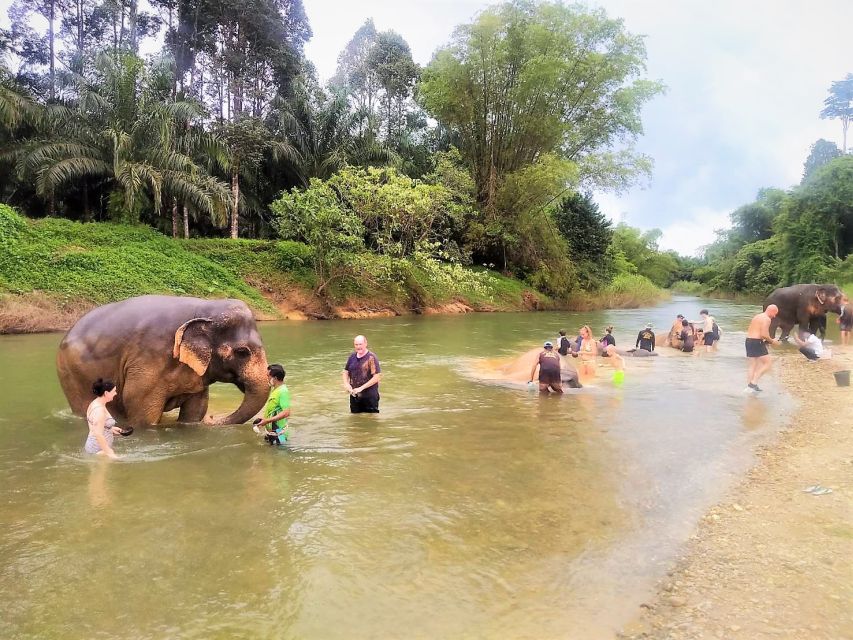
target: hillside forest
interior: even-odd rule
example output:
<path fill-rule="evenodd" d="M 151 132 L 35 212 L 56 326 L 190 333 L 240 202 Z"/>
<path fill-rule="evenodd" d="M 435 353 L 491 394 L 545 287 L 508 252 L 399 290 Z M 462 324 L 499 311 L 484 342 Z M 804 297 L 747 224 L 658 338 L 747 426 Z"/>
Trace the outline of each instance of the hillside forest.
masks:
<path fill-rule="evenodd" d="M 653 298 L 659 287 L 755 294 L 795 281 L 853 278 L 853 161 L 846 149 L 853 75 L 832 84 L 822 116 L 843 122 L 844 147 L 821 139 L 806 160 L 802 184 L 787 191 L 769 187 L 732 213 L 732 224 L 697 259 L 659 250 L 660 230 L 643 231 L 607 220 L 594 201 L 592 192 L 621 192 L 651 177 L 652 159 L 636 151 L 643 106 L 666 89 L 662 82 L 645 77 L 645 41 L 601 9 L 555 2 L 516 0 L 492 6 L 456 29 L 424 68 L 415 62 L 407 41 L 394 31 L 379 31 L 368 18 L 339 54 L 336 75 L 322 85 L 303 48 L 313 33 L 300 0 L 105 0 L 14 0 L 9 11 L 11 27 L 0 33 L 0 199 L 34 223 L 42 219 L 144 227 L 185 242 L 212 239 L 251 251 L 251 241 L 287 247 L 311 273 L 306 278 L 317 295 L 335 297 L 382 272 L 390 280 L 407 278 L 413 263 L 424 273 L 500 272 L 557 301 L 619 288 Z M 13 293 L 24 290 L 7 276 L 0 287 Z"/>

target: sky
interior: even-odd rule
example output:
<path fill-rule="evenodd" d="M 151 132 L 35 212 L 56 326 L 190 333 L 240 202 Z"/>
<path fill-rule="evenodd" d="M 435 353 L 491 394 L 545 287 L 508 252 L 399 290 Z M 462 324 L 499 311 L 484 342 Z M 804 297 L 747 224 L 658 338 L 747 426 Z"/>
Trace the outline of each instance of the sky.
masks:
<path fill-rule="evenodd" d="M 715 231 L 729 226 L 729 213 L 752 200 L 763 187 L 789 188 L 798 184 L 811 144 L 821 137 L 841 145 L 841 124 L 837 121 L 818 118 L 831 83 L 853 71 L 853 47 L 850 34 L 853 23 L 853 2 L 846 0 L 715 0 L 596 0 L 587 4 L 604 8 L 609 16 L 622 18 L 628 31 L 645 36 L 648 78 L 663 81 L 668 90 L 648 103 L 643 111 L 644 133 L 636 148 L 654 159 L 655 167 L 652 176 L 623 194 L 595 193 L 595 199 L 609 219 L 644 229 L 661 228 L 660 247 L 691 256 L 715 239 Z M 302 0 L 314 34 L 305 51 L 323 81 L 334 73 L 338 54 L 365 20 L 372 17 L 378 30 L 395 30 L 409 42 L 415 61 L 426 66 L 436 49 L 448 43 L 454 27 L 470 21 L 491 2 L 464 0 Z M 5 13 L 12 0 L 0 0 L 0 25 L 8 24 Z"/>
<path fill-rule="evenodd" d="M 831 83 L 853 71 L 853 46 L 850 35 L 853 22 L 853 2 L 846 0 L 818 0 L 809 3 L 792 0 L 703 0 L 601 0 L 587 4 L 603 7 L 609 16 L 622 18 L 628 31 L 646 36 L 648 78 L 661 80 L 668 86 L 667 93 L 652 100 L 643 110 L 644 134 L 637 143 L 638 150 L 652 157 L 656 165 L 651 179 L 623 194 L 595 193 L 596 200 L 607 217 L 644 229 L 659 228 L 664 232 L 658 246 L 690 256 L 715 239 L 715 230 L 729 227 L 729 213 L 753 200 L 762 187 L 790 188 L 799 182 L 810 145 L 822 137 L 841 145 L 841 122 L 818 118 Z M 333 75 L 338 54 L 364 20 L 372 16 L 378 30 L 394 29 L 409 42 L 416 62 L 427 65 L 435 50 L 448 42 L 454 26 L 467 22 L 490 3 L 467 0 L 359 0 L 303 0 L 314 35 L 306 50 L 322 81 Z"/>

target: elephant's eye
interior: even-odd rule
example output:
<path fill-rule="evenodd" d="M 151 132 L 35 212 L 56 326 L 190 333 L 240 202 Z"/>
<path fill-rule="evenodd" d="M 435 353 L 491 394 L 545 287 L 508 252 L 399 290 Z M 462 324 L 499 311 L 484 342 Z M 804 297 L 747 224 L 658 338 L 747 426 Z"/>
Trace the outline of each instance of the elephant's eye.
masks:
<path fill-rule="evenodd" d="M 251 356 L 251 352 L 249 348 L 244 346 L 240 346 L 242 347 L 237 347 L 234 351 L 236 356 L 244 358 Z"/>

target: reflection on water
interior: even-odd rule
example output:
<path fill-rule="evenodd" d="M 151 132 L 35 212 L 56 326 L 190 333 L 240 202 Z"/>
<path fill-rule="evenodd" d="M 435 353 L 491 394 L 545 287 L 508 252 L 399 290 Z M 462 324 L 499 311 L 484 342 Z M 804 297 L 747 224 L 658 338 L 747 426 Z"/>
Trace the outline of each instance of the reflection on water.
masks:
<path fill-rule="evenodd" d="M 638 329 L 652 320 L 662 336 L 677 312 L 697 318 L 700 300 L 680 299 L 654 309 L 581 314 L 506 314 L 313 323 L 269 323 L 261 326 L 270 361 L 284 362 L 294 402 L 293 439 L 287 449 L 268 448 L 247 426 L 219 428 L 170 424 L 115 441 L 123 463 L 92 460 L 80 454 L 86 425 L 68 411 L 52 369 L 59 335 L 0 338 L 0 382 L 4 411 L 0 421 L 0 484 L 5 490 L 0 526 L 0 637 L 209 638 L 308 638 L 607 637 L 628 617 L 669 562 L 701 513 L 748 463 L 751 445 L 767 437 L 791 406 L 770 380 L 761 400 L 743 396 L 742 329 L 754 308 L 709 301 L 725 333 L 718 353 L 691 356 L 674 352 L 652 359 L 628 359 L 625 386 L 613 387 L 604 367 L 591 385 L 560 397 L 541 397 L 522 388 L 488 383 L 470 375 L 471 363 L 488 358 L 508 360 L 558 334 L 589 322 L 596 333 L 613 323 L 618 346 L 631 346 Z M 339 376 L 355 333 L 366 333 L 384 368 L 380 416 L 351 416 Z M 240 400 L 235 389 L 218 385 L 211 388 L 211 410 L 225 413 Z"/>

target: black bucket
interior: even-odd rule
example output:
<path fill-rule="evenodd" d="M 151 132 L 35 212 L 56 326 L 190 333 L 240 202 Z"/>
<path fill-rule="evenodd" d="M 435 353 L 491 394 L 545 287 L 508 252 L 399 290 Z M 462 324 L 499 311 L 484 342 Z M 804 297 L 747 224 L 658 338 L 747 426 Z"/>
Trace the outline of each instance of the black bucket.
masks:
<path fill-rule="evenodd" d="M 843 371 L 839 371 L 834 373 L 835 381 L 836 379 L 837 386 L 844 387 L 850 387 L 850 378 L 851 370 L 845 370 Z"/>

